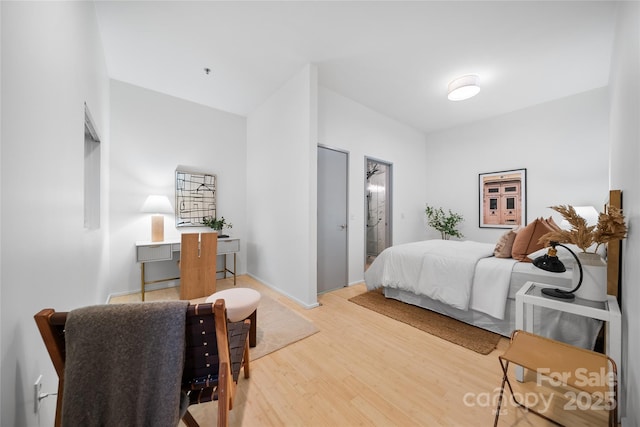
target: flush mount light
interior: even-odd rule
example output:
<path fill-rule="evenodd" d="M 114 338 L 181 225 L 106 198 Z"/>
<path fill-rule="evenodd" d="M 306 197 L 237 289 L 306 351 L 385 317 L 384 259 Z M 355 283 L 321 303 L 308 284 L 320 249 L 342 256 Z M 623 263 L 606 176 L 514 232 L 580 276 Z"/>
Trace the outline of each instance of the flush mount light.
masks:
<path fill-rule="evenodd" d="M 479 76 L 474 74 L 469 74 L 457 78 L 451 81 L 448 86 L 448 99 L 454 101 L 466 100 L 478 94 L 480 90 L 479 81 Z"/>

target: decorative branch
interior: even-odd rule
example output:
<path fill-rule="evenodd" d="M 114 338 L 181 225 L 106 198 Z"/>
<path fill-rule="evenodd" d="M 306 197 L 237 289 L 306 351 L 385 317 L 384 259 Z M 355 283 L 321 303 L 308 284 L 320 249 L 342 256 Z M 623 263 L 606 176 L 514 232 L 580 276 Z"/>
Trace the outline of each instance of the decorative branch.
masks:
<path fill-rule="evenodd" d="M 569 205 L 551 206 L 551 208 L 561 214 L 563 217 L 571 226 L 571 230 L 560 230 L 547 233 L 540 238 L 538 241 L 548 247 L 550 241 L 556 241 L 560 243 L 570 243 L 575 245 L 585 252 L 593 245 L 596 244 L 595 253 L 599 246 L 613 240 L 622 239 L 626 237 L 627 229 L 622 211 L 614 206 L 608 205 L 604 213 L 600 213 L 597 225 L 588 226 L 586 220 L 577 214 L 574 208 Z"/>

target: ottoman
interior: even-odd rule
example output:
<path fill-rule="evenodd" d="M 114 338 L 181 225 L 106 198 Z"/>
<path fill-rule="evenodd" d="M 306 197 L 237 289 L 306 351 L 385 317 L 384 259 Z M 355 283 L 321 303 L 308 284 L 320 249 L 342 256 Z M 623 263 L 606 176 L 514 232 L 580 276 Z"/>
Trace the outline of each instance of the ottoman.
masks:
<path fill-rule="evenodd" d="M 261 296 L 259 292 L 250 288 L 231 288 L 214 293 L 206 299 L 206 303 L 215 303 L 216 300 L 221 299 L 225 300 L 225 305 L 227 312 L 227 316 L 230 322 L 238 322 L 249 318 L 251 323 L 249 337 L 250 347 L 256 347 L 256 335 L 257 309 Z"/>

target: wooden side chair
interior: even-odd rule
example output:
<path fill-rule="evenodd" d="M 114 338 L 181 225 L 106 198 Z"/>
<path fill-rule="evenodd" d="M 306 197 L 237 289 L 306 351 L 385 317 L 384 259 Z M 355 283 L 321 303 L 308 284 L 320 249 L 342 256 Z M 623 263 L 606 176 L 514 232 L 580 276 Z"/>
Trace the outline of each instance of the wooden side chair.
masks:
<path fill-rule="evenodd" d="M 618 401 L 617 370 L 615 362 L 609 357 L 603 354 L 573 346 L 568 344 L 520 330 L 514 330 L 511 336 L 509 348 L 499 358 L 503 373 L 503 377 L 501 385 L 494 423 L 494 427 L 498 425 L 505 385 L 507 385 L 515 404 L 557 425 L 558 423 L 546 414 L 526 405 L 525 399 L 517 400 L 518 393 L 514 393 L 508 374 L 509 363 L 513 363 L 535 372 L 537 376 L 537 381 L 541 381 L 541 375 L 549 379 L 551 384 L 567 387 L 575 394 L 577 402 L 587 401 L 590 405 L 593 401 L 599 409 L 606 409 L 608 413 L 608 424 L 612 427 L 618 425 Z"/>
<path fill-rule="evenodd" d="M 206 232 L 204 233 L 183 233 L 181 236 L 180 259 L 179 265 L 180 271 L 180 299 L 187 300 L 208 296 L 216 292 L 216 268 L 217 246 L 217 238 L 218 234 L 213 232 Z"/>
<path fill-rule="evenodd" d="M 185 325 L 185 353 L 181 388 L 175 392 L 184 395 L 182 420 L 188 427 L 195 427 L 199 425 L 188 410 L 188 406 L 211 401 L 218 400 L 218 426 L 227 426 L 229 412 L 233 407 L 235 392 L 241 369 L 244 369 L 244 378 L 250 377 L 249 355 L 249 320 L 230 324 L 227 320 L 224 300 L 218 300 L 214 303 L 194 304 L 187 306 Z M 55 311 L 49 308 L 40 311 L 34 317 L 59 379 L 55 423 L 56 427 L 61 426 L 65 415 L 63 411 L 63 402 L 65 383 L 66 346 L 65 327 L 68 313 Z"/>
<path fill-rule="evenodd" d="M 228 411 L 233 409 L 233 403 L 240 372 L 243 367 L 245 379 L 250 377 L 249 351 L 249 339 L 250 321 L 236 322 L 228 322 L 223 299 L 218 299 L 214 304 L 208 303 L 189 305 L 187 315 L 187 330 L 185 363 L 182 387 L 189 398 L 189 405 L 218 400 L 218 426 L 228 426 Z M 197 427 L 198 423 L 187 410 L 182 419 L 188 427 Z"/>

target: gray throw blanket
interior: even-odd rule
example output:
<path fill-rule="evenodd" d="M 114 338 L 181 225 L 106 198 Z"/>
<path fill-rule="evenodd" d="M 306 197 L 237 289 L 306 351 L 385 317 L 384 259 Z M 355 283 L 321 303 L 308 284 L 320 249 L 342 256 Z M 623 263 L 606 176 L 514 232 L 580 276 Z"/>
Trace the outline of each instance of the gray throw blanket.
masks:
<path fill-rule="evenodd" d="M 184 361 L 186 301 L 102 305 L 83 308 L 71 311 L 68 316 L 65 328 L 66 354 L 62 416 L 62 426 L 176 426 L 180 419 L 180 392 Z"/>

